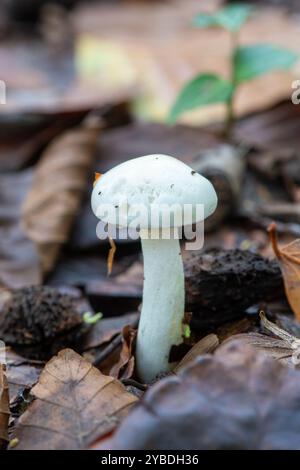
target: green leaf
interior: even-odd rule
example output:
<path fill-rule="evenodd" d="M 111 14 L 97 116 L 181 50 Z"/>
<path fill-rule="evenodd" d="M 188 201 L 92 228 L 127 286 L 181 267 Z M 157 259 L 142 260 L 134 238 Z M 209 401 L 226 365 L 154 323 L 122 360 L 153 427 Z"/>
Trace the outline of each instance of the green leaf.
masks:
<path fill-rule="evenodd" d="M 170 112 L 168 120 L 170 123 L 174 123 L 180 115 L 186 111 L 205 106 L 210 104 L 227 102 L 229 100 L 233 90 L 232 84 L 228 81 L 214 74 L 202 74 L 197 76 L 184 86 L 179 95 Z"/>
<path fill-rule="evenodd" d="M 245 4 L 240 3 L 236 3 L 227 6 L 213 14 L 208 14 L 202 13 L 196 16 L 193 21 L 194 25 L 201 28 L 205 28 L 213 26 L 217 26 L 222 27 L 230 31 L 234 32 L 239 30 L 249 17 L 253 10 L 252 6 Z"/>
<path fill-rule="evenodd" d="M 287 70 L 295 63 L 298 57 L 296 53 L 287 49 L 266 44 L 258 44 L 249 46 L 239 47 L 236 51 L 234 59 L 234 71 L 236 83 L 241 83 L 275 70 Z"/>

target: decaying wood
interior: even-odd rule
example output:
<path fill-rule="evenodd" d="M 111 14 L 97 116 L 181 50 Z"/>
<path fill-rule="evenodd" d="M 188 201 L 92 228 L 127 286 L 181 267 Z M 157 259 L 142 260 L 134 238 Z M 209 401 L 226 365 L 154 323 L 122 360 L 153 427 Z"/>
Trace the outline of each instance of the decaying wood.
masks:
<path fill-rule="evenodd" d="M 186 311 L 193 311 L 192 326 L 199 328 L 213 328 L 229 321 L 242 317 L 247 308 L 262 301 L 273 299 L 283 294 L 283 284 L 280 269 L 277 262 L 268 260 L 260 255 L 247 250 L 233 250 L 211 249 L 204 252 L 189 252 L 185 260 Z"/>
<path fill-rule="evenodd" d="M 83 322 L 82 315 L 86 310 L 88 305 L 76 290 L 69 289 L 64 291 L 57 288 L 46 286 L 33 286 L 14 290 L 11 294 L 0 313 L 0 337 L 9 345 L 26 357 L 38 359 L 48 359 L 64 347 L 77 346 L 88 329 L 88 325 Z"/>
<path fill-rule="evenodd" d="M 225 323 L 243 317 L 247 308 L 262 301 L 273 300 L 284 294 L 281 272 L 277 262 L 268 260 L 260 255 L 247 250 L 238 250 L 209 249 L 204 251 L 184 252 L 184 259 L 186 296 L 185 312 L 193 312 L 192 327 L 201 330 L 217 327 Z M 142 301 L 143 271 L 141 264 L 135 264 L 134 275 L 131 275 L 132 267 L 119 276 L 104 281 L 103 286 L 99 285 L 99 291 L 101 296 L 104 300 L 106 296 L 129 298 L 133 295 L 137 304 Z"/>

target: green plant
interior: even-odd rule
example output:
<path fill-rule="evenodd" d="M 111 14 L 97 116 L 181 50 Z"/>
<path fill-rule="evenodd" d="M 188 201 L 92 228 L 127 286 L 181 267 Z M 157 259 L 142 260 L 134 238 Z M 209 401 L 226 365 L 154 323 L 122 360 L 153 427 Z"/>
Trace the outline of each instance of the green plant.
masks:
<path fill-rule="evenodd" d="M 226 135 L 230 133 L 232 126 L 234 114 L 233 112 L 235 95 L 240 84 L 272 71 L 289 69 L 295 62 L 297 58 L 296 53 L 281 47 L 277 47 L 269 44 L 258 44 L 246 46 L 239 46 L 239 33 L 241 28 L 253 11 L 252 7 L 246 4 L 235 3 L 225 7 L 214 14 L 200 14 L 195 17 L 193 21 L 194 26 L 201 28 L 214 27 L 221 27 L 226 29 L 230 33 L 232 41 L 231 70 L 231 76 L 228 80 L 215 74 L 209 73 L 200 74 L 195 77 L 185 85 L 179 94 L 169 114 L 169 122 L 174 123 L 183 112 L 215 103 L 226 103 L 227 111 L 225 126 Z"/>

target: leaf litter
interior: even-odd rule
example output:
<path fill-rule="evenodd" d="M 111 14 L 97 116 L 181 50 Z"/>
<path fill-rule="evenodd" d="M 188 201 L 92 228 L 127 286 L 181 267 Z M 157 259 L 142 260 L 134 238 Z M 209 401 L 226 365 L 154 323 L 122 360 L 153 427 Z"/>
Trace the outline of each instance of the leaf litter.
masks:
<path fill-rule="evenodd" d="M 158 382 L 146 393 L 141 401 L 124 421 L 112 437 L 99 444 L 98 449 L 151 449 L 190 450 L 195 449 L 227 450 L 249 449 L 270 450 L 299 449 L 300 416 L 299 411 L 300 373 L 287 367 L 238 340 L 232 340 L 217 349 L 216 355 L 205 355 L 196 359 L 191 365 L 181 371 L 177 376 L 167 377 Z"/>
<path fill-rule="evenodd" d="M 39 116 L 33 132 L 26 119 L 16 121 L 22 132 L 33 137 L 17 152 L 9 139 L 0 183 L 1 189 L 0 220 L 5 231 L 0 243 L 1 287 L 16 288 L 42 284 L 49 279 L 55 289 L 67 284 L 81 288 L 82 298 L 67 309 L 74 321 L 66 321 L 65 312 L 44 300 L 36 305 L 23 295 L 28 318 L 18 328 L 20 318 L 24 320 L 24 310 L 15 305 L 10 309 L 5 330 L 10 347 L 6 349 L 7 371 L 2 367 L 0 377 L 0 440 L 7 445 L 8 403 L 6 376 L 10 392 L 12 447 L 16 449 L 134 448 L 157 449 L 259 448 L 272 449 L 299 448 L 299 373 L 293 356 L 297 353 L 300 335 L 285 298 L 282 284 L 298 319 L 297 252 L 296 233 L 300 234 L 300 221 L 297 211 L 298 191 L 298 108 L 287 101 L 276 105 L 277 100 L 287 96 L 284 78 L 270 82 L 278 81 L 278 88 L 268 86 L 269 94 L 256 93 L 260 82 L 240 94 L 237 113 L 275 103 L 274 107 L 248 117 L 236 123 L 234 136 L 247 147 L 242 170 L 239 175 L 239 191 L 233 193 L 230 177 L 221 165 L 212 169 L 207 153 L 214 154 L 226 144 L 213 128 L 194 128 L 182 125 L 171 127 L 155 123 L 125 123 L 120 109 L 113 111 L 113 122 L 120 126 L 113 129 L 88 129 L 83 117 L 90 109 L 69 110 L 70 102 L 63 105 L 62 115 L 56 109 L 53 115 Z M 187 311 L 193 314 L 188 337 L 175 371 L 149 385 L 140 384 L 135 373 L 134 344 L 142 292 L 143 275 L 137 243 L 117 243 L 118 255 L 111 277 L 106 276 L 107 247 L 97 239 L 89 201 L 94 171 L 105 171 L 129 158 L 153 152 L 173 154 L 200 171 L 204 164 L 218 190 L 222 208 L 220 217 L 208 224 L 209 231 L 205 235 L 205 250 L 185 259 L 187 278 Z M 145 61 L 137 57 L 136 50 L 124 38 L 123 45 L 143 73 L 143 81 L 152 82 L 153 65 L 160 77 L 169 77 L 172 90 L 169 96 L 160 95 L 164 104 L 185 77 L 177 77 L 177 67 L 169 53 L 169 44 L 159 49 L 145 29 L 142 33 L 147 39 Z M 298 27 L 280 13 L 272 11 L 250 25 L 245 34 L 246 39 L 268 24 L 274 34 L 273 20 L 284 27 L 290 37 L 297 37 Z M 174 49 L 174 31 L 188 36 L 178 52 L 184 63 L 195 67 L 193 32 L 187 33 L 185 16 L 171 32 L 168 41 Z M 268 244 L 266 228 L 271 217 L 275 219 L 283 244 L 292 242 L 292 250 L 276 246 L 278 261 L 265 258 L 271 254 Z M 77 346 L 66 341 L 65 331 L 81 329 L 82 323 L 89 329 L 78 336 Z M 168 6 L 143 6 L 152 16 L 158 8 L 169 19 Z M 135 7 L 130 7 L 133 37 L 139 27 Z M 131 35 L 127 16 L 121 16 L 125 31 Z M 178 20 L 183 10 L 179 5 L 171 12 Z M 0 322 L 2 326 L 7 308 L 0 305 Z M 107 27 L 106 13 L 101 9 L 103 26 Z M 211 120 L 212 115 L 205 111 L 200 119 Z M 103 319 L 96 322 L 95 312 L 103 312 Z M 199 5 L 191 0 L 189 14 Z M 80 37 L 78 46 L 92 44 Z M 55 129 L 51 125 L 61 119 L 62 126 Z M 196 38 L 203 44 L 210 37 L 200 36 Z M 218 55 L 221 72 L 226 63 Z M 71 95 L 81 88 L 75 83 L 71 90 Z M 42 343 L 46 346 L 47 356 L 39 349 Z M 266 310 L 269 320 L 258 313 Z M 20 226 L 21 206 L 24 199 L 22 221 Z M 113 12 L 107 7 L 107 15 L 121 14 Z M 149 56 L 155 59 L 150 63 L 146 63 Z M 229 144 L 236 149 L 236 141 Z"/>
<path fill-rule="evenodd" d="M 137 400 L 132 394 L 128 393 L 123 385 L 112 377 L 105 376 L 82 357 L 70 349 L 61 351 L 47 363 L 37 383 L 30 392 L 35 399 L 24 414 L 20 418 L 16 426 L 15 434 L 19 442 L 15 449 L 81 449 L 85 448 L 94 441 L 112 432 L 118 424 L 127 414 L 130 408 Z"/>
<path fill-rule="evenodd" d="M 286 295 L 290 305 L 298 321 L 300 321 L 300 241 L 298 238 L 289 244 L 281 248 L 278 245 L 276 234 L 276 224 L 272 223 L 269 227 L 270 238 L 274 252 L 279 262 L 281 268 L 284 281 Z"/>

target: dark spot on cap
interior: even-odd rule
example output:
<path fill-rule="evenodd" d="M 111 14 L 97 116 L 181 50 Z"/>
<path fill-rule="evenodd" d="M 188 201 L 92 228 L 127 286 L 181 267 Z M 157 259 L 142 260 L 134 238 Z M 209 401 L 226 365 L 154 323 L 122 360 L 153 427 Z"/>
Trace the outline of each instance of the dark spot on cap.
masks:
<path fill-rule="evenodd" d="M 116 205 L 113 207 L 117 208 L 120 206 Z"/>
<path fill-rule="evenodd" d="M 174 186 L 174 184 L 171 184 L 170 188 L 173 188 Z"/>
<path fill-rule="evenodd" d="M 191 172 L 192 176 L 193 175 L 197 172 L 193 170 Z"/>
<path fill-rule="evenodd" d="M 98 195 L 101 195 L 101 191 L 100 192 L 99 190 Z"/>

